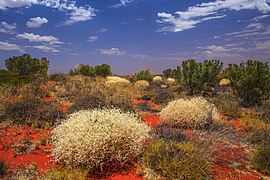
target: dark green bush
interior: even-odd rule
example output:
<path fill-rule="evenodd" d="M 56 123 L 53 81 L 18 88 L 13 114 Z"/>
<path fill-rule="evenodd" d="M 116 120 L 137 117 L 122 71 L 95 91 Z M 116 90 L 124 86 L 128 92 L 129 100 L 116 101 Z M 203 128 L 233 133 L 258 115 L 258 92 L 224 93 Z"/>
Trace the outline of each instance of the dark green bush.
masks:
<path fill-rule="evenodd" d="M 32 95 L 27 95 L 25 96 L 24 96 L 20 99 L 14 102 L 12 102 L 6 107 L 5 116 L 6 119 L 10 119 L 16 124 L 22 124 L 36 127 L 41 128 L 47 126 L 51 126 L 58 122 L 56 121 L 65 117 L 65 115 L 54 102 L 47 102 L 43 101 L 36 97 Z"/>
<path fill-rule="evenodd" d="M 223 65 L 222 61 L 216 60 L 205 60 L 204 62 L 200 63 L 199 63 L 194 60 L 187 60 L 182 62 L 182 69 L 183 79 L 185 83 L 189 90 L 189 94 L 193 95 L 194 94 L 203 91 L 201 90 L 209 89 L 209 87 L 214 87 L 217 83 L 217 75 L 221 72 Z"/>
<path fill-rule="evenodd" d="M 159 140 L 155 141 L 151 141 L 146 148 L 142 156 L 142 162 L 143 166 L 149 168 L 159 175 L 163 178 L 168 179 L 205 179 L 211 177 L 211 164 L 209 160 L 209 156 L 205 153 L 203 149 L 198 147 L 194 144 L 187 142 L 183 142 L 181 143 L 173 141 L 168 141 Z"/>
<path fill-rule="evenodd" d="M 264 173 L 270 174 L 270 146 L 269 142 L 265 142 L 261 144 L 256 148 L 251 160 L 251 164 L 252 164 L 254 168 Z"/>
<path fill-rule="evenodd" d="M 238 96 L 242 99 L 241 102 L 243 106 L 252 106 L 257 104 L 261 104 L 262 100 L 265 99 L 269 98 L 270 88 L 270 74 L 269 67 L 267 63 L 263 63 L 258 61 L 248 60 L 247 62 L 243 62 L 239 65 L 234 64 L 230 64 L 229 67 L 224 70 L 224 73 L 231 82 L 232 87 L 236 90 Z"/>
<path fill-rule="evenodd" d="M 171 69 L 167 69 L 163 71 L 163 75 L 167 78 L 172 78 L 173 76 L 172 72 L 174 71 Z"/>
<path fill-rule="evenodd" d="M 5 65 L 8 71 L 15 72 L 19 74 L 20 75 L 37 75 L 35 74 L 42 75 L 47 75 L 49 66 L 49 62 L 45 57 L 40 59 L 40 60 L 36 58 L 32 58 L 29 54 L 24 54 L 21 56 L 15 56 L 8 58 L 10 59 L 5 60 Z"/>
<path fill-rule="evenodd" d="M 102 64 L 101 66 L 95 66 L 95 72 L 96 76 L 99 76 L 104 77 L 112 75 L 111 68 L 110 66 L 106 64 Z"/>
<path fill-rule="evenodd" d="M 149 82 L 152 81 L 153 77 L 151 74 L 149 69 L 147 70 L 140 71 L 136 73 L 135 73 L 134 77 L 135 81 L 141 80 L 145 80 Z"/>
<path fill-rule="evenodd" d="M 18 87 L 30 81 L 31 77 L 29 76 L 24 75 L 24 76 L 19 75 L 19 73 L 5 70 L 0 70 L 0 84 L 1 86 L 8 85 L 12 85 Z"/>

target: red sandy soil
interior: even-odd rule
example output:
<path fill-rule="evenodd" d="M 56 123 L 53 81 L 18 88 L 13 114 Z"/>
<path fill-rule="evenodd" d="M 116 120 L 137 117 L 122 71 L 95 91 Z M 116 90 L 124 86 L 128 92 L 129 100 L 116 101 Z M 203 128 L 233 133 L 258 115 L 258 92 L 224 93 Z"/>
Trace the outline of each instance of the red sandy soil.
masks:
<path fill-rule="evenodd" d="M 36 145 L 39 143 L 40 139 L 45 137 L 49 135 L 49 130 L 33 129 L 29 127 L 8 127 L 6 128 L 1 128 L 0 131 L 1 136 L 0 137 L 0 158 L 1 160 L 5 160 L 8 164 L 10 169 L 18 168 L 17 167 L 22 164 L 27 165 L 28 165 L 32 162 L 36 163 L 38 166 L 38 170 L 40 171 L 49 169 L 55 166 L 52 162 L 52 157 L 48 155 L 50 154 L 48 152 L 52 149 L 52 145 Z M 19 143 L 26 139 L 27 137 L 31 143 L 31 152 L 27 154 L 15 155 L 14 149 L 19 147 Z M 37 146 L 40 148 L 35 148 Z"/>

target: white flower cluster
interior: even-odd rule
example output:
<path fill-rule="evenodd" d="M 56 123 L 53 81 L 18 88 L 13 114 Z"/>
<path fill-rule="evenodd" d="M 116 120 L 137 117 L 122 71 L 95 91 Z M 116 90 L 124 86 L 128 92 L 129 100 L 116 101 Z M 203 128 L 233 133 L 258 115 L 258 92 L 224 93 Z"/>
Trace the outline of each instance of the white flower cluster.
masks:
<path fill-rule="evenodd" d="M 163 81 L 161 77 L 159 76 L 155 76 L 152 81 L 158 83 L 158 82 L 162 82 Z"/>
<path fill-rule="evenodd" d="M 124 162 L 135 159 L 142 151 L 143 145 L 142 141 L 149 137 L 148 133 L 150 129 L 147 125 L 140 121 L 139 117 L 135 114 L 131 113 L 124 113 L 118 109 L 105 109 L 99 110 L 95 109 L 93 110 L 84 110 L 71 114 L 68 119 L 58 126 L 52 131 L 53 147 L 52 154 L 56 162 L 67 165 L 74 166 L 82 166 L 88 169 L 101 166 L 107 162 L 114 161 Z"/>
<path fill-rule="evenodd" d="M 106 78 L 106 82 L 104 82 L 108 85 L 113 84 L 123 83 L 121 84 L 128 84 L 131 82 L 129 80 L 116 76 L 107 76 Z"/>
<path fill-rule="evenodd" d="M 220 119 L 219 114 L 216 107 L 212 104 L 201 97 L 196 97 L 189 100 L 187 99 L 181 99 L 175 100 L 171 102 L 165 107 L 164 107 L 160 113 L 161 118 L 161 122 L 164 123 L 174 125 L 184 126 L 191 127 L 200 126 L 204 125 L 213 121 L 219 121 Z"/>

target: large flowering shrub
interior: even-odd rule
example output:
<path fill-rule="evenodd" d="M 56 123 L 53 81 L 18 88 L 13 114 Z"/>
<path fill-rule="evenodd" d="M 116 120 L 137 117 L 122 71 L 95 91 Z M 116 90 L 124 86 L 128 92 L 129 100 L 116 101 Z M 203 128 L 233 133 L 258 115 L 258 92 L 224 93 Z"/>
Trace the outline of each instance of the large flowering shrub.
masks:
<path fill-rule="evenodd" d="M 96 109 L 92 110 L 84 110 L 71 114 L 68 119 L 58 126 L 52 131 L 52 136 L 54 149 L 51 150 L 56 162 L 66 165 L 83 167 L 89 169 L 96 167 L 102 167 L 102 165 L 111 162 L 119 162 L 121 163 L 136 160 L 137 156 L 142 152 L 143 146 L 143 140 L 148 137 L 149 127 L 140 121 L 137 115 L 132 113 L 124 113 L 118 109 Z"/>
<path fill-rule="evenodd" d="M 171 102 L 164 108 L 162 110 L 160 113 L 161 118 L 161 122 L 168 124 L 187 127 L 202 126 L 208 124 L 214 121 L 218 121 L 219 117 L 218 112 L 215 106 L 201 97 L 196 97 L 189 100 L 187 99 L 181 99 L 175 100 Z"/>

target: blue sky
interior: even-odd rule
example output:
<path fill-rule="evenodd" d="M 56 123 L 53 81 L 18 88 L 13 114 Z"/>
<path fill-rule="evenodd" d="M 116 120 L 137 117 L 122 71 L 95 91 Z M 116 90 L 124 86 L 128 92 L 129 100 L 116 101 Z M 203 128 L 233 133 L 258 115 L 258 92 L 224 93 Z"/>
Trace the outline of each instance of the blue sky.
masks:
<path fill-rule="evenodd" d="M 238 63 L 244 60 L 254 59 L 266 62 L 270 60 L 270 0 L 71 0 L 0 0 L 0 68 L 4 68 L 4 61 L 9 57 L 28 53 L 37 58 L 45 57 L 50 60 L 50 73 L 59 72 L 65 73 L 70 69 L 81 63 L 93 65 L 99 65 L 105 63 L 111 65 L 114 74 L 133 74 L 138 70 L 149 69 L 154 73 L 158 73 L 167 68 L 175 68 L 183 60 L 192 58 L 202 61 L 206 59 L 221 59 L 225 64 L 232 63 Z"/>

